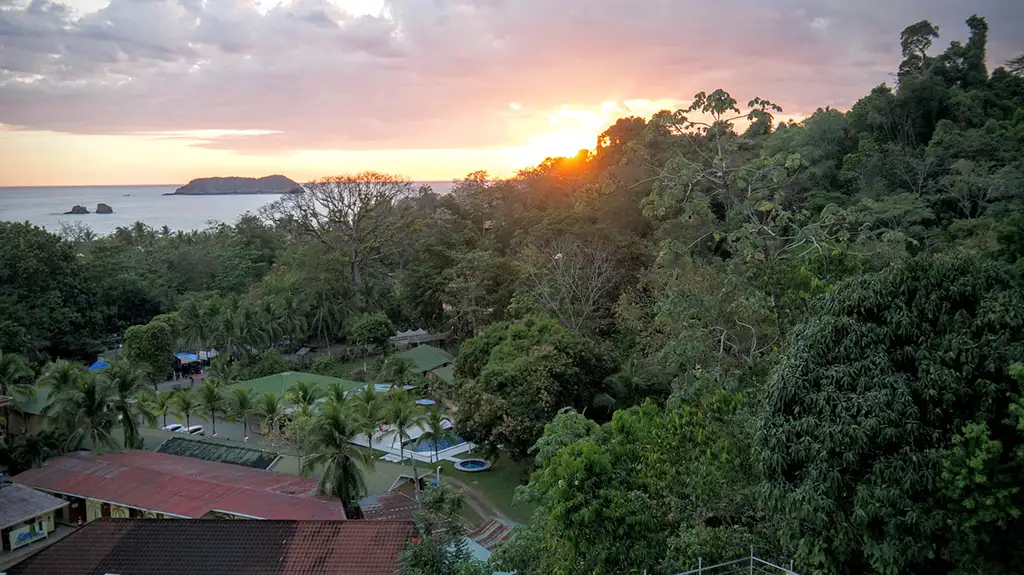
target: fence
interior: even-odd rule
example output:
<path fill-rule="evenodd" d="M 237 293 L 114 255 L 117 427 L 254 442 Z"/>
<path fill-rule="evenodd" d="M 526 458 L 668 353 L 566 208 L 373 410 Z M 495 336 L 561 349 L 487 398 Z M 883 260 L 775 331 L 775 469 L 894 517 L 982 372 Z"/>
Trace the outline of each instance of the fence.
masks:
<path fill-rule="evenodd" d="M 708 566 L 704 566 L 702 560 L 698 558 L 698 568 L 678 574 L 676 575 L 799 575 L 793 571 L 793 565 L 791 560 L 788 568 L 763 560 L 755 556 L 753 547 L 749 556 L 731 561 Z"/>

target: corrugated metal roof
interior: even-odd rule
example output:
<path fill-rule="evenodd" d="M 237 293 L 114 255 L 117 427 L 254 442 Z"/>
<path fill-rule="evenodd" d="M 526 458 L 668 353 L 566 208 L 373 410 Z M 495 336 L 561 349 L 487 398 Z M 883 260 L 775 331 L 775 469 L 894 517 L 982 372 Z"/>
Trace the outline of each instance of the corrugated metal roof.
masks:
<path fill-rule="evenodd" d="M 413 362 L 420 373 L 430 371 L 454 361 L 454 357 L 444 350 L 428 345 L 420 345 L 396 354 L 398 356 L 407 358 Z"/>
<path fill-rule="evenodd" d="M 0 486 L 0 529 L 13 525 L 68 505 L 68 502 L 25 486 L 9 483 L 5 483 Z"/>
<path fill-rule="evenodd" d="M 147 451 L 130 450 L 118 453 L 95 455 L 88 452 L 77 452 L 52 459 L 39 468 L 28 470 L 14 477 L 12 481 L 35 488 L 94 499 L 183 517 L 198 518 L 213 510 L 267 519 L 315 520 L 320 519 L 345 519 L 341 501 L 315 496 L 316 482 L 298 477 L 228 464 Z"/>
<path fill-rule="evenodd" d="M 301 372 L 284 372 L 277 374 L 242 382 L 232 386 L 254 391 L 258 393 L 271 393 L 283 395 L 297 382 L 302 381 L 313 384 L 325 391 L 331 383 L 336 382 L 340 384 L 344 390 L 348 391 L 365 385 L 365 383 L 320 375 Z"/>
<path fill-rule="evenodd" d="M 212 440 L 181 437 L 173 437 L 163 442 L 157 449 L 156 452 L 195 458 L 210 461 L 215 461 L 234 464 L 262 470 L 268 469 L 277 458 L 279 454 L 239 445 L 232 445 Z"/>
<path fill-rule="evenodd" d="M 364 521 L 270 521 L 98 519 L 9 570 L 10 575 L 37 574 L 90 575 L 97 573 L 164 575 L 228 575 L 257 573 L 271 575 L 392 575 L 398 568 L 398 555 L 415 532 L 412 522 Z"/>

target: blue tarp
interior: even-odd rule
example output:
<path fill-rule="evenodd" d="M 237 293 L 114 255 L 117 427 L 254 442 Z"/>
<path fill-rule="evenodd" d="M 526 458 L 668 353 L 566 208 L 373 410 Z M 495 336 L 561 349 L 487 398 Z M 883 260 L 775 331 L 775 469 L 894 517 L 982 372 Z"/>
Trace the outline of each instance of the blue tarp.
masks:
<path fill-rule="evenodd" d="M 420 399 L 415 401 L 415 403 L 419 405 L 434 405 L 436 401 L 429 399 Z"/>
<path fill-rule="evenodd" d="M 102 360 L 98 360 L 87 369 L 91 372 L 98 371 L 110 367 L 110 364 Z"/>
<path fill-rule="evenodd" d="M 180 352 L 175 354 L 175 357 L 185 363 L 193 361 L 198 361 L 199 359 L 197 354 L 185 352 Z"/>

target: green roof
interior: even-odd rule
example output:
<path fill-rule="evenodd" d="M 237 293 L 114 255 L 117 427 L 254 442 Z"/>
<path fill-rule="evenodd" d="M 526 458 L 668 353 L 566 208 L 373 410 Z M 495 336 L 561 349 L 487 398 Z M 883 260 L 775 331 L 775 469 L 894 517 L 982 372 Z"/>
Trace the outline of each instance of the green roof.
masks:
<path fill-rule="evenodd" d="M 233 386 L 252 390 L 258 393 L 273 393 L 279 395 L 285 394 L 295 383 L 302 381 L 314 384 L 325 391 L 331 383 L 338 382 L 346 391 L 367 385 L 364 383 L 321 375 L 299 372 L 284 372 L 273 375 L 242 382 Z"/>
<path fill-rule="evenodd" d="M 180 437 L 172 437 L 161 444 L 156 450 L 157 452 L 200 459 L 208 461 L 225 462 L 258 469 L 266 469 L 275 461 L 279 454 L 239 445 L 231 445 L 204 439 L 195 439 Z"/>
<path fill-rule="evenodd" d="M 431 372 L 433 374 L 439 379 L 444 382 L 450 384 L 454 383 L 455 378 L 452 365 L 448 365 L 436 369 Z"/>
<path fill-rule="evenodd" d="M 454 361 L 454 357 L 444 350 L 428 345 L 421 345 L 396 354 L 397 356 L 408 358 L 413 362 L 420 373 L 424 373 L 438 368 Z"/>

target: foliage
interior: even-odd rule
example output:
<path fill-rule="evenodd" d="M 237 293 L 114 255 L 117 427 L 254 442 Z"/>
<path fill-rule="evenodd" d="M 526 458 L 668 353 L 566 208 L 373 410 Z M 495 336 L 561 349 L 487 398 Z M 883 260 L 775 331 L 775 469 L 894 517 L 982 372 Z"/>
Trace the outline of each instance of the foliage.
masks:
<path fill-rule="evenodd" d="M 113 434 L 113 430 L 117 423 L 118 412 L 109 408 L 119 402 L 118 388 L 106 378 L 90 373 L 85 373 L 77 380 L 74 386 L 51 391 L 48 415 L 52 417 L 59 431 L 68 435 L 62 451 L 70 451 L 78 449 L 87 444 L 95 452 L 116 450 L 118 446 Z"/>
<path fill-rule="evenodd" d="M 210 416 L 211 432 L 216 437 L 216 417 L 218 412 L 223 415 L 228 408 L 228 404 L 223 390 L 217 381 L 213 381 L 207 380 L 196 391 L 196 395 L 199 408 Z"/>
<path fill-rule="evenodd" d="M 10 397 L 10 403 L 3 406 L 2 413 L 5 434 L 2 441 L 6 441 L 10 431 L 10 425 L 9 415 L 13 405 L 13 410 L 20 410 L 20 402 L 28 398 L 34 390 L 31 378 L 33 374 L 23 357 L 18 354 L 0 352 L 0 396 Z"/>
<path fill-rule="evenodd" d="M 342 409 L 336 404 L 329 403 L 315 416 L 316 423 L 312 433 L 310 455 L 303 460 L 303 470 L 307 471 L 317 467 L 323 470 L 318 488 L 318 493 L 339 498 L 344 504 L 347 518 L 354 519 L 361 517 L 358 501 L 367 492 L 362 469 L 372 467 L 372 460 L 361 450 L 350 442 L 359 433 L 357 421 L 350 412 Z"/>
<path fill-rule="evenodd" d="M 147 324 L 129 327 L 125 332 L 125 340 L 122 354 L 125 360 L 146 370 L 150 381 L 162 381 L 170 370 L 174 341 L 172 335 L 172 329 L 165 323 L 156 319 Z"/>
<path fill-rule="evenodd" d="M 492 449 L 500 446 L 514 458 L 523 459 L 542 433 L 544 426 L 559 409 L 568 406 L 583 409 L 592 404 L 602 382 L 613 370 L 605 354 L 597 345 L 548 318 L 532 316 L 516 322 L 493 324 L 484 333 L 463 345 L 457 365 L 459 373 L 470 379 L 463 380 L 456 394 L 460 409 L 460 431 L 465 439 Z"/>
<path fill-rule="evenodd" d="M 382 353 L 387 351 L 390 346 L 390 339 L 395 333 L 395 329 L 385 312 L 363 313 L 354 319 L 351 326 L 352 339 L 358 344 L 373 346 Z"/>
<path fill-rule="evenodd" d="M 400 553 L 398 575 L 462 575 L 485 573 L 483 566 L 474 561 L 463 534 L 465 530 L 461 516 L 464 499 L 460 493 L 443 486 L 427 487 L 423 494 L 422 507 L 413 515 L 418 536 Z"/>
<path fill-rule="evenodd" d="M 844 284 L 820 301 L 816 315 L 791 333 L 790 344 L 770 377 L 758 435 L 763 464 L 771 480 L 766 487 L 778 511 L 788 518 L 786 533 L 801 563 L 828 572 L 965 572 L 983 564 L 1010 564 L 1021 560 L 1012 553 L 1007 526 L 982 515 L 975 525 L 961 512 L 960 524 L 950 512 L 972 503 L 944 492 L 941 479 L 945 460 L 953 494 L 970 487 L 956 483 L 968 458 L 991 458 L 997 468 L 1021 441 L 1009 415 L 1009 396 L 1019 390 L 1006 368 L 1024 354 L 1020 327 L 1024 321 L 1024 299 L 1019 278 L 1004 266 L 963 255 L 924 256 Z M 989 434 L 1005 443 L 1005 454 L 987 439 Z"/>

